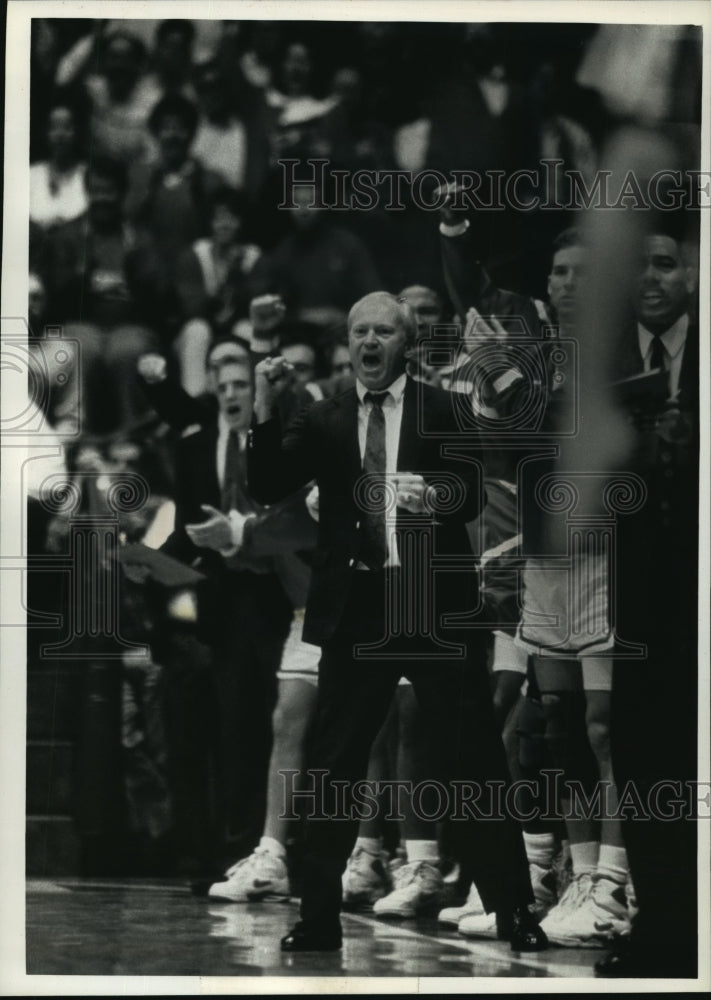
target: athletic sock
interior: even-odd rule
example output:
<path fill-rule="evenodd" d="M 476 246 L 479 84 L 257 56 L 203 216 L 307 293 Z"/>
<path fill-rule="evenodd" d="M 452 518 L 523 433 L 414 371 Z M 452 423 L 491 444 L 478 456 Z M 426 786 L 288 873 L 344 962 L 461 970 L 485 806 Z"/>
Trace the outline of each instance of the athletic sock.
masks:
<path fill-rule="evenodd" d="M 574 876 L 575 875 L 595 872 L 597 868 L 600 846 L 599 842 L 593 841 L 576 844 L 570 843 L 570 852 Z"/>
<path fill-rule="evenodd" d="M 523 832 L 526 854 L 529 864 L 535 864 L 542 868 L 551 868 L 555 851 L 555 840 L 552 832 L 540 833 L 536 834 Z"/>
<path fill-rule="evenodd" d="M 597 874 L 621 885 L 626 884 L 629 874 L 629 865 L 625 848 L 606 844 L 600 844 L 599 858 L 597 866 Z"/>
<path fill-rule="evenodd" d="M 412 862 L 425 861 L 436 863 L 439 859 L 439 848 L 436 840 L 410 840 L 406 839 L 405 844 L 408 863 Z"/>
<path fill-rule="evenodd" d="M 264 850 L 283 861 L 286 861 L 286 846 L 274 838 L 262 836 L 260 840 L 259 847 Z"/>

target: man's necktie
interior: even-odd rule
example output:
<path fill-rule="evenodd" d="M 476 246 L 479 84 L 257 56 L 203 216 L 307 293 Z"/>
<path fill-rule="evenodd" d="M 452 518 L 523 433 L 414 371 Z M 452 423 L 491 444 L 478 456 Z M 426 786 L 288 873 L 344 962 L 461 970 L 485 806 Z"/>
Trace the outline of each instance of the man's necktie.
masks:
<path fill-rule="evenodd" d="M 652 346 L 650 358 L 650 369 L 654 370 L 658 369 L 665 370 L 665 358 L 666 352 L 660 336 L 654 334 L 652 342 Z"/>
<path fill-rule="evenodd" d="M 247 489 L 246 454 L 237 431 L 231 430 L 228 437 L 225 459 L 223 483 L 221 496 L 222 512 L 228 514 L 232 509 L 242 514 L 258 513 L 259 507 L 250 497 Z M 274 558 L 270 556 L 258 556 L 246 555 L 241 550 L 238 554 L 231 556 L 230 568 L 234 570 L 248 570 L 261 575 L 274 571 Z"/>
<path fill-rule="evenodd" d="M 389 392 L 366 392 L 364 399 L 372 404 L 368 420 L 362 471 L 372 477 L 378 477 L 384 484 L 386 467 L 385 428 L 385 420 L 382 405 Z M 369 569 L 376 570 L 383 568 L 387 554 L 387 547 L 383 489 L 383 503 L 369 505 L 371 509 L 364 511 L 361 518 L 361 560 Z M 381 492 L 372 481 L 367 492 L 370 496 L 380 498 Z"/>
<path fill-rule="evenodd" d="M 222 493 L 222 511 L 227 514 L 233 508 L 243 513 L 247 513 L 250 506 L 247 500 L 244 487 L 245 480 L 244 455 L 240 444 L 239 433 L 235 430 L 230 430 L 228 438 L 225 459 Z"/>

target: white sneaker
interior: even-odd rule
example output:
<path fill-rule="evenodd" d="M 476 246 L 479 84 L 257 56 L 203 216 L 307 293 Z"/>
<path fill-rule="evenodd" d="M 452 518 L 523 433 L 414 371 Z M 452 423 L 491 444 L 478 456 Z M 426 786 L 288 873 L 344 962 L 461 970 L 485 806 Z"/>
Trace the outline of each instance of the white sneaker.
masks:
<path fill-rule="evenodd" d="M 284 861 L 263 848 L 257 848 L 250 856 L 239 861 L 226 872 L 227 880 L 212 884 L 207 892 L 211 899 L 235 902 L 244 902 L 262 900 L 270 898 L 284 898 L 289 896 L 289 885 L 287 869 Z"/>
<path fill-rule="evenodd" d="M 435 909 L 440 900 L 443 887 L 443 878 L 435 863 L 424 861 L 406 863 L 395 873 L 393 891 L 375 903 L 373 909 L 376 916 L 395 917 L 411 919 L 428 909 Z"/>
<path fill-rule="evenodd" d="M 552 868 L 544 868 L 532 862 L 529 866 L 530 879 L 535 901 L 533 906 L 533 910 L 540 921 L 555 906 L 557 899 L 555 874 Z"/>
<path fill-rule="evenodd" d="M 462 917 L 458 924 L 458 933 L 466 937 L 477 938 L 497 939 L 498 935 L 495 912 L 489 914 L 485 913 L 466 916 Z"/>
<path fill-rule="evenodd" d="M 381 852 L 376 855 L 356 846 L 349 859 L 342 879 L 343 891 L 343 905 L 345 909 L 371 908 L 375 902 L 387 894 L 391 884 L 387 868 L 387 852 Z"/>
<path fill-rule="evenodd" d="M 592 880 L 591 889 L 574 910 L 570 909 L 565 920 L 556 922 L 547 933 L 551 943 L 566 947 L 606 947 L 614 935 L 623 935 L 629 933 L 630 924 L 625 892 L 625 887 L 603 877 L 595 876 Z"/>
<path fill-rule="evenodd" d="M 437 919 L 439 923 L 446 925 L 458 926 L 462 918 L 473 916 L 479 916 L 485 914 L 485 910 L 477 889 L 475 883 L 472 883 L 466 901 L 462 906 L 456 907 L 449 907 L 441 910 L 438 915 Z"/>
<path fill-rule="evenodd" d="M 540 925 L 550 940 L 550 935 L 554 927 L 559 923 L 564 923 L 588 897 L 592 889 L 592 873 L 586 872 L 572 877 L 570 882 L 557 903 L 548 913 Z"/>
<path fill-rule="evenodd" d="M 404 848 L 398 847 L 393 856 L 387 863 L 387 868 L 389 875 L 390 882 L 392 885 L 395 873 L 407 863 L 407 856 Z"/>

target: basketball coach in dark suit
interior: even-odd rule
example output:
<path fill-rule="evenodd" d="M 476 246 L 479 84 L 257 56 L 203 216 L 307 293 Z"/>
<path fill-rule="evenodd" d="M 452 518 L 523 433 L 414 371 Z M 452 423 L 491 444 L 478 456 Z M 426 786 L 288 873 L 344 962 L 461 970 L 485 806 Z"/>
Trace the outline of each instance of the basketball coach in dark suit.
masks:
<path fill-rule="evenodd" d="M 506 760 L 489 693 L 482 632 L 447 627 L 444 617 L 476 608 L 477 586 L 465 524 L 479 514 L 483 495 L 477 461 L 447 453 L 447 444 L 462 444 L 452 395 L 407 378 L 406 363 L 415 335 L 415 323 L 409 308 L 390 294 L 377 291 L 356 302 L 348 316 L 349 346 L 357 387 L 307 409 L 283 434 L 275 402 L 288 381 L 288 364 L 281 358 L 268 359 L 256 366 L 255 413 L 248 455 L 251 488 L 261 503 L 272 503 L 315 478 L 319 488 L 319 531 L 303 634 L 305 641 L 322 647 L 316 727 L 311 759 L 314 768 L 327 772 L 323 781 L 312 771 L 315 807 L 307 824 L 300 923 L 281 941 L 284 951 L 337 950 L 341 945 L 341 877 L 358 832 L 347 789 L 366 777 L 369 749 L 384 720 L 400 676 L 409 677 L 422 710 L 429 716 L 441 752 L 437 778 L 480 787 L 485 800 L 491 780 L 509 784 Z M 517 950 L 538 950 L 548 943 L 526 907 L 533 900 L 520 827 L 513 819 L 463 821 L 451 821 L 466 874 L 473 876 L 488 912 L 496 911 L 499 936 Z M 448 565 L 433 574 L 433 559 Z M 337 791 L 346 789 L 345 802 L 337 803 Z"/>

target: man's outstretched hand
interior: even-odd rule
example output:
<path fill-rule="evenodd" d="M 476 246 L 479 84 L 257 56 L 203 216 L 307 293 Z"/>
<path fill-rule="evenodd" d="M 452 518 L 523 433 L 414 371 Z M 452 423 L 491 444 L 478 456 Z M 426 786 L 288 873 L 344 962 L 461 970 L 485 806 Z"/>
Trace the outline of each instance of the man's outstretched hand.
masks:
<path fill-rule="evenodd" d="M 186 533 L 192 542 L 199 548 L 209 548 L 219 552 L 233 547 L 233 541 L 231 523 L 227 515 L 210 506 L 203 504 L 202 509 L 209 516 L 205 522 L 185 526 Z"/>

